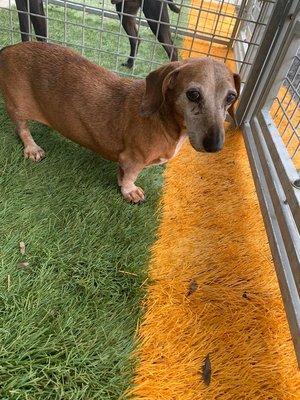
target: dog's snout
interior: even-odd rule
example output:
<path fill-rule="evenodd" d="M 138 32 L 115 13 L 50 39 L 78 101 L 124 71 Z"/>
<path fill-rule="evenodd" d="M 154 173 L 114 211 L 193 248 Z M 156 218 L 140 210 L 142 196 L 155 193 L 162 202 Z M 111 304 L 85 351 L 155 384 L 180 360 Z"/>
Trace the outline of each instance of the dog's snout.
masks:
<path fill-rule="evenodd" d="M 223 146 L 223 139 L 222 130 L 217 126 L 213 126 L 213 127 L 209 129 L 206 135 L 203 140 L 203 147 L 206 152 L 217 152 L 221 150 Z"/>

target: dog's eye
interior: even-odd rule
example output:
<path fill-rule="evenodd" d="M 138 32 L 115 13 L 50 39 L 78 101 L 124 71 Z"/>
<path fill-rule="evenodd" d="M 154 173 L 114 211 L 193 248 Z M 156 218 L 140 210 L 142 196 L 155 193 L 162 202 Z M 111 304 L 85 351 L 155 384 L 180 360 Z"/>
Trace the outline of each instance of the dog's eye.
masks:
<path fill-rule="evenodd" d="M 230 104 L 236 99 L 236 95 L 233 93 L 229 93 L 226 98 L 226 104 Z"/>
<path fill-rule="evenodd" d="M 199 91 L 194 89 L 193 89 L 186 91 L 186 95 L 187 97 L 190 101 L 195 102 L 199 101 L 201 96 Z"/>

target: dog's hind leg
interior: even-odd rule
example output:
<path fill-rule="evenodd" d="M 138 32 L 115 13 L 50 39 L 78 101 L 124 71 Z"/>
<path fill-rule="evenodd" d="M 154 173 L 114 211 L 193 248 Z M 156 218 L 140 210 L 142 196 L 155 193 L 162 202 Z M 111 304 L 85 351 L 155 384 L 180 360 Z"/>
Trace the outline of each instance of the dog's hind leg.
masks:
<path fill-rule="evenodd" d="M 143 11 L 147 19 L 148 24 L 153 33 L 157 38 L 164 48 L 168 56 L 171 61 L 178 61 L 178 53 L 176 47 L 175 47 L 171 37 L 170 27 L 169 22 L 170 24 L 169 17 L 167 7 L 165 3 L 161 3 L 159 7 L 152 5 L 152 7 L 145 3 L 144 4 Z"/>
<path fill-rule="evenodd" d="M 122 65 L 132 69 L 134 62 L 139 46 L 140 40 L 138 36 L 138 32 L 136 22 L 134 15 L 138 12 L 138 6 L 133 6 L 124 4 L 123 12 L 127 14 L 133 14 L 129 16 L 122 14 L 122 3 L 118 3 L 116 6 L 117 11 L 123 27 L 129 37 L 130 47 L 130 55 L 127 61 L 124 63 Z"/>
<path fill-rule="evenodd" d="M 31 40 L 30 39 L 29 31 L 30 29 L 30 18 L 28 13 L 27 4 L 27 0 L 16 0 L 16 5 L 18 12 L 18 16 L 21 34 L 21 38 L 23 42 Z"/>
<path fill-rule="evenodd" d="M 136 25 L 135 19 L 136 18 L 132 17 L 123 16 L 123 26 L 125 30 L 129 37 L 130 47 L 130 55 L 126 62 L 122 63 L 122 65 L 127 67 L 128 68 L 132 68 L 134 64 L 135 58 L 137 54 L 139 45 L 140 43 L 140 38 L 138 37 L 138 33 Z"/>
<path fill-rule="evenodd" d="M 16 4 L 18 12 L 19 23 L 21 32 L 21 36 L 22 42 L 30 40 L 29 30 L 30 32 L 30 21 L 32 22 L 35 32 L 38 41 L 45 41 L 47 36 L 47 24 L 45 16 L 43 4 L 42 0 L 29 0 L 29 11 L 27 7 L 28 5 L 28 0 L 16 0 Z M 31 15 L 31 13 L 35 14 L 37 15 Z"/>
<path fill-rule="evenodd" d="M 170 31 L 168 26 L 166 25 L 156 24 L 155 22 L 149 21 L 148 22 L 148 23 L 151 29 L 156 36 L 156 31 L 158 28 L 157 38 L 158 40 L 162 45 L 171 61 L 178 61 L 178 53 L 176 48 L 172 40 Z M 156 26 L 159 25 L 158 27 Z"/>
<path fill-rule="evenodd" d="M 168 56 L 171 61 L 178 61 L 178 53 L 176 48 L 172 40 L 171 35 L 169 31 L 166 26 L 161 26 L 158 33 L 158 37 L 157 38 L 164 48 Z"/>
<path fill-rule="evenodd" d="M 178 53 L 177 49 L 174 44 L 172 40 L 171 35 L 169 31 L 165 31 L 165 26 L 162 30 L 161 28 L 158 35 L 158 39 L 164 48 L 168 56 L 171 61 L 178 61 Z"/>
<path fill-rule="evenodd" d="M 42 0 L 30 0 L 30 12 L 33 14 L 37 14 L 35 15 L 30 15 L 31 21 L 33 25 L 35 31 L 36 37 L 38 41 L 46 41 L 47 35 L 47 21 L 45 17 L 45 14 Z"/>

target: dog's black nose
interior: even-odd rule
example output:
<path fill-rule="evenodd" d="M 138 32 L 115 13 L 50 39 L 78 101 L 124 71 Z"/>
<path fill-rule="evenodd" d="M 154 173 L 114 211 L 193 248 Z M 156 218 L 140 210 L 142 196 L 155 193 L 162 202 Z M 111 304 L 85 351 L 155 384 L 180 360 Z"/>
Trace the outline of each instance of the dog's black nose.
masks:
<path fill-rule="evenodd" d="M 223 146 L 223 139 L 221 129 L 216 126 L 214 126 L 208 130 L 207 134 L 204 138 L 203 143 L 203 147 L 206 152 L 217 152 L 221 150 Z"/>

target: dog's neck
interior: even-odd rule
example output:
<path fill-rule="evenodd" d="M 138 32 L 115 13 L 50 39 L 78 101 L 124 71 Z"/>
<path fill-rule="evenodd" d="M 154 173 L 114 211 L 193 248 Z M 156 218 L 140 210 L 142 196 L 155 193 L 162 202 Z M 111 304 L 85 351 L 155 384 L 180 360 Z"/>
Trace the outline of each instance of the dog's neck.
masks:
<path fill-rule="evenodd" d="M 183 116 L 179 114 L 173 104 L 169 101 L 165 101 L 158 110 L 154 114 L 147 118 L 151 125 L 152 125 L 151 121 L 153 121 L 153 128 L 154 126 L 156 131 L 158 126 L 162 126 L 162 131 L 164 135 L 167 134 L 173 141 L 178 142 L 182 136 L 185 129 Z M 140 106 L 144 97 L 146 88 L 145 80 L 131 80 L 124 78 L 126 79 L 127 89 L 131 96 L 125 95 L 125 97 L 131 104 L 135 104 L 138 113 L 140 113 Z"/>
<path fill-rule="evenodd" d="M 185 130 L 184 121 L 183 117 L 177 112 L 174 106 L 174 105 L 167 103 L 169 102 L 164 102 L 160 108 L 158 112 L 159 116 L 169 135 L 175 140 L 179 140 L 182 135 L 184 130 Z"/>

